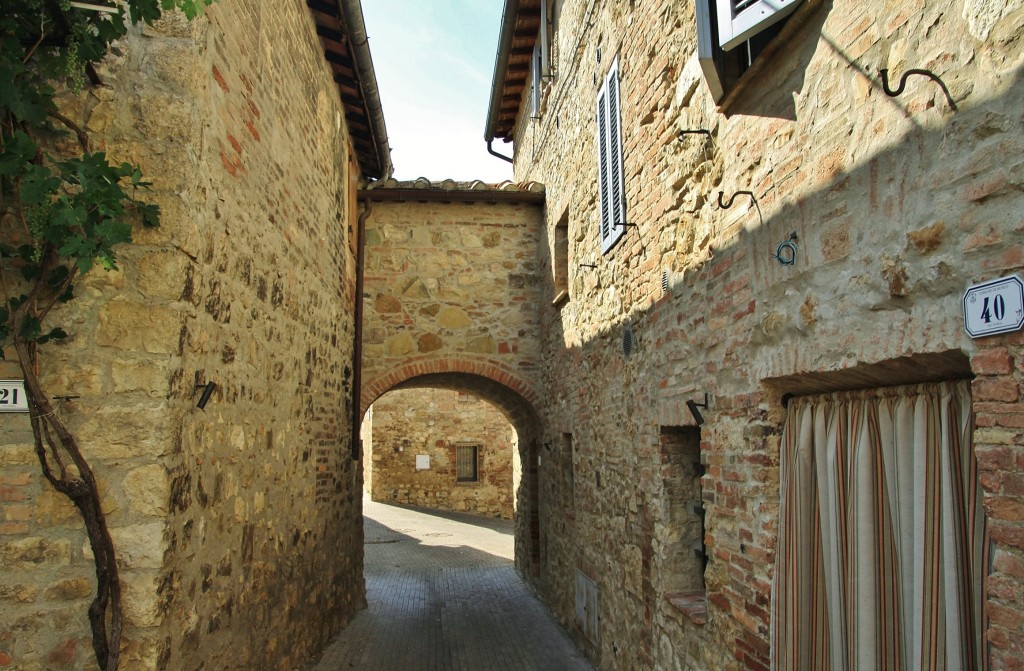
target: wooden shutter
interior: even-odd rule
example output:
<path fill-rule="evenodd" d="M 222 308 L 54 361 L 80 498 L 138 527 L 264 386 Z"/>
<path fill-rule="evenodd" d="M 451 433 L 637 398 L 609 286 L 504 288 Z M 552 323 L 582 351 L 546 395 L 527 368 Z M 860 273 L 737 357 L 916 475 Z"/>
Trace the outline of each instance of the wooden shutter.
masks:
<path fill-rule="evenodd" d="M 802 0 L 717 0 L 717 25 L 721 49 L 730 50 L 739 46 L 751 37 L 784 18 L 794 11 Z"/>
<path fill-rule="evenodd" d="M 606 252 L 622 237 L 625 227 L 621 225 L 625 222 L 625 201 L 622 153 L 618 66 L 617 59 L 613 64 L 598 95 L 597 123 L 599 162 L 600 237 L 602 254 Z"/>

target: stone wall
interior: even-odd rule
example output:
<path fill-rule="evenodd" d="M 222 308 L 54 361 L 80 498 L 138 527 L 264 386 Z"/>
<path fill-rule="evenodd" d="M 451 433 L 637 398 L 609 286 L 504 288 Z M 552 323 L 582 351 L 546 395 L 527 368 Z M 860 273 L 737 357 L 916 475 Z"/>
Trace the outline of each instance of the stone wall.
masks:
<path fill-rule="evenodd" d="M 42 356 L 47 392 L 79 397 L 60 406 L 95 467 L 123 571 L 128 627 L 123 669 L 294 669 L 304 662 L 363 605 L 360 475 L 351 458 L 345 408 L 351 401 L 353 262 L 347 235 L 349 142 L 344 113 L 305 4 L 223 0 L 192 25 L 175 18 L 127 39 L 100 72 L 105 84 L 64 103 L 116 160 L 136 160 L 154 184 L 151 196 L 164 210 L 160 229 L 136 232 L 136 244 L 122 249 L 119 272 L 92 271 L 67 318 L 73 337 L 65 344 L 47 347 Z M 24 669 L 91 668 L 86 611 L 93 580 L 80 522 L 68 504 L 41 482 L 25 415 L 1 415 L 0 420 L 0 610 L 0 666 Z M 204 411 L 195 407 L 197 385 L 212 381 L 218 388 Z M 17 370 L 5 364 L 4 376 L 17 377 Z"/>
<path fill-rule="evenodd" d="M 993 548 L 987 592 L 991 665 L 996 669 L 1020 669 L 1024 548 L 1020 384 L 1024 369 L 1024 337 L 1020 332 L 974 341 L 964 333 L 960 300 L 968 285 L 1019 271 L 1024 262 L 1021 232 L 1022 141 L 1020 50 L 1024 11 L 1007 2 L 814 2 L 762 71 L 744 81 L 726 110 L 713 104 L 696 60 L 693 3 L 596 1 L 556 3 L 553 78 L 546 84 L 539 118 L 530 118 L 525 97 L 515 136 L 516 179 L 541 181 L 546 187 L 545 294 L 556 296 L 558 223 L 568 228 L 567 299 L 543 311 L 542 439 L 564 449 L 540 464 L 542 571 L 536 582 L 563 621 L 575 627 L 576 572 L 597 582 L 601 626 L 594 637 L 578 634 L 602 668 L 767 669 L 769 613 L 777 528 L 782 393 L 914 382 L 931 376 L 974 374 L 975 442 Z M 672 491 L 682 487 L 663 435 L 695 432 L 706 474 L 698 481 L 706 514 L 706 618 L 665 598 L 683 582 L 673 548 L 690 521 L 674 517 Z M 616 55 L 620 67 L 627 220 L 635 224 L 606 256 L 600 252 L 594 112 L 598 88 Z M 928 78 L 912 78 L 901 98 L 884 96 L 879 83 L 879 69 L 929 68 L 942 78 L 958 110 Z M 785 267 L 772 256 L 796 232 L 796 263 Z M 699 428 L 685 401 L 702 402 L 711 399 Z M 631 353 L 623 353 L 627 325 L 634 336 Z M 712 137 L 678 134 L 679 130 L 708 129 Z M 730 209 L 718 204 L 743 190 Z"/>
<path fill-rule="evenodd" d="M 513 519 L 513 460 L 518 458 L 517 437 L 510 423 L 494 406 L 469 394 L 437 389 L 413 389 L 391 391 L 373 404 L 373 449 L 365 451 L 364 458 L 372 463 L 372 500 Z M 473 481 L 457 481 L 456 451 L 459 446 L 475 446 L 477 450 L 477 479 Z M 429 457 L 429 469 L 418 469 L 417 456 Z"/>
<path fill-rule="evenodd" d="M 366 193 L 372 204 L 366 223 L 366 244 L 363 407 L 397 384 L 422 374 L 454 371 L 482 375 L 532 400 L 539 361 L 539 326 L 537 318 L 540 296 L 536 250 L 541 214 L 535 193 L 527 189 L 505 191 L 492 196 L 488 188 L 475 192 L 457 184 L 434 185 L 418 183 L 422 198 L 406 183 L 382 183 Z M 497 202 L 500 196 L 510 194 L 513 201 Z"/>

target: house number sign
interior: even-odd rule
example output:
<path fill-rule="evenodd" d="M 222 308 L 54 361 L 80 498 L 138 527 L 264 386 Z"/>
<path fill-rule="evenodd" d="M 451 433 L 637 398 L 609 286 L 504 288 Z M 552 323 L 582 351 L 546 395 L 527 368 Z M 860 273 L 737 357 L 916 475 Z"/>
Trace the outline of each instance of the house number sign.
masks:
<path fill-rule="evenodd" d="M 1012 275 L 969 287 L 963 296 L 964 322 L 966 331 L 972 338 L 976 338 L 1019 330 L 1024 324 L 1024 283 L 1018 275 Z"/>
<path fill-rule="evenodd" d="M 27 412 L 29 411 L 23 380 L 0 380 L 0 412 Z"/>

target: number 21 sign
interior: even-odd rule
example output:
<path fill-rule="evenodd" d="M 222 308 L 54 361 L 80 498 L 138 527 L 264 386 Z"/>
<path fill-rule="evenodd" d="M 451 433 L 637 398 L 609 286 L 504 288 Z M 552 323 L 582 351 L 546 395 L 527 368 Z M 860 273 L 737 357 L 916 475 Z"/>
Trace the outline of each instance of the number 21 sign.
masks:
<path fill-rule="evenodd" d="M 24 382 L 21 380 L 0 380 L 0 412 L 28 412 L 28 405 L 24 387 Z"/>
<path fill-rule="evenodd" d="M 1024 284 L 1018 275 L 1012 275 L 969 287 L 963 296 L 964 320 L 965 329 L 972 338 L 976 338 L 1019 330 L 1024 324 Z"/>

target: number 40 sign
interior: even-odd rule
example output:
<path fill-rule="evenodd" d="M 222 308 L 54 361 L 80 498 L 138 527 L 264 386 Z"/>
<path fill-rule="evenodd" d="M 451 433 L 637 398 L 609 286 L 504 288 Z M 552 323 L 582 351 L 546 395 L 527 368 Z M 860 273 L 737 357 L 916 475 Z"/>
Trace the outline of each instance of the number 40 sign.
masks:
<path fill-rule="evenodd" d="M 976 338 L 1019 330 L 1024 324 L 1024 284 L 1018 275 L 1013 275 L 969 287 L 963 296 L 964 322 L 966 331 L 972 338 Z"/>

